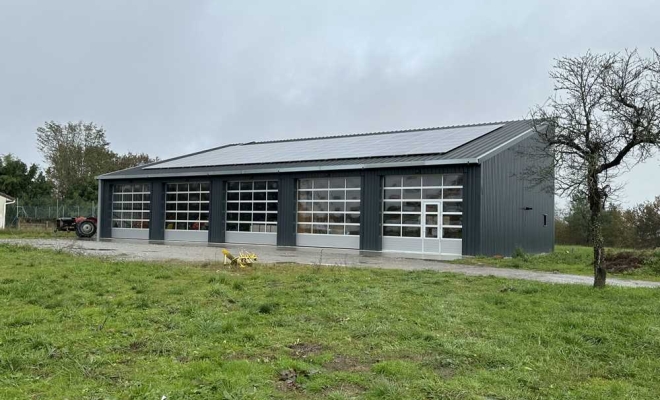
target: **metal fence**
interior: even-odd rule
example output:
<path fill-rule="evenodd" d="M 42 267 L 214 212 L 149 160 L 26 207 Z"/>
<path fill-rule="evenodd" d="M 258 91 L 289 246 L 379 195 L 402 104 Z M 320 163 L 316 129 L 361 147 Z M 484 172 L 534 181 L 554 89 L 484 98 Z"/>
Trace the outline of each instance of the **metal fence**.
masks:
<path fill-rule="evenodd" d="M 17 227 L 22 223 L 44 223 L 53 221 L 58 218 L 84 216 L 89 217 L 97 215 L 97 206 L 96 202 L 55 202 L 52 204 L 32 204 L 28 201 L 23 201 L 20 199 L 15 203 L 6 206 L 5 221 L 5 227 Z"/>

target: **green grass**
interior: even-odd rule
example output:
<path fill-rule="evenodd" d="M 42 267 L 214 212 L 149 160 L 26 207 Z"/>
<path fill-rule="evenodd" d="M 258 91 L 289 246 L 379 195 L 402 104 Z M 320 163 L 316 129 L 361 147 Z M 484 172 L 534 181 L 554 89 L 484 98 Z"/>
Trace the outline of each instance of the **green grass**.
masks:
<path fill-rule="evenodd" d="M 379 399 L 576 399 L 658 399 L 660 395 L 660 290 L 609 288 L 600 290 L 574 285 L 554 285 L 485 277 L 470 277 L 430 272 L 279 265 L 230 270 L 220 264 L 174 264 L 112 261 L 0 244 L 0 398 L 141 399 L 269 399 L 343 399 L 356 398 Z"/>
<path fill-rule="evenodd" d="M 553 253 L 536 255 L 521 254 L 517 257 L 507 258 L 485 257 L 472 257 L 451 261 L 458 264 L 483 265 L 506 268 L 510 268 L 581 275 L 593 276 L 593 251 L 590 247 L 578 246 L 558 245 Z M 609 273 L 608 277 L 624 278 L 656 281 L 660 281 L 660 252 L 648 252 L 642 252 L 647 255 L 647 262 L 643 267 L 635 270 L 621 273 Z M 635 251 L 633 250 L 609 249 L 606 251 Z"/>
<path fill-rule="evenodd" d="M 39 229 L 35 228 L 31 229 L 24 229 L 8 228 L 6 229 L 0 230 L 0 239 L 25 239 L 36 238 L 40 239 L 61 238 L 75 238 L 76 236 L 75 232 L 54 232 L 54 228 L 52 229 Z"/>

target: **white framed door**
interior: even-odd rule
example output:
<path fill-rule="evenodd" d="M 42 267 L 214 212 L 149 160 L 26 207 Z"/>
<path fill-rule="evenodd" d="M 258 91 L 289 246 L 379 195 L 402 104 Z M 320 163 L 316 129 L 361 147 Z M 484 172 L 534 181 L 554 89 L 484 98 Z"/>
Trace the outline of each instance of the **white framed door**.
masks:
<path fill-rule="evenodd" d="M 441 254 L 441 212 L 442 210 L 440 201 L 424 201 L 422 204 L 422 228 L 423 252 L 426 253 Z"/>

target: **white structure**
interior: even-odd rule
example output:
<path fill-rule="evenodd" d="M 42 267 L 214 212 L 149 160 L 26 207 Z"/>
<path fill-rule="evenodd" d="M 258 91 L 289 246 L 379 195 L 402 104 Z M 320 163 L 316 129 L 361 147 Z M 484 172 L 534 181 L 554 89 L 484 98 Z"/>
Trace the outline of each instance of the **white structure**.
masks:
<path fill-rule="evenodd" d="M 1 192 L 0 193 L 0 229 L 4 229 L 5 227 L 6 211 L 6 205 L 15 203 L 15 199 Z"/>

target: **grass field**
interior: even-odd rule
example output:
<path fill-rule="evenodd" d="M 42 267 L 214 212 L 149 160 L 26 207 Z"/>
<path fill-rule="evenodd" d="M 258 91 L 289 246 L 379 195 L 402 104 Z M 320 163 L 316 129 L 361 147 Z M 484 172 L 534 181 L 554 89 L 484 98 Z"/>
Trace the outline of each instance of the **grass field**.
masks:
<path fill-rule="evenodd" d="M 141 399 L 250 399 L 350 399 L 489 399 L 580 398 L 655 399 L 660 397 L 660 290 L 609 288 L 599 290 L 573 285 L 555 285 L 424 272 L 281 265 L 232 270 L 217 264 L 167 264 L 111 261 L 0 244 L 0 398 Z"/>
<path fill-rule="evenodd" d="M 554 253 L 538 255 L 532 255 L 522 254 L 518 257 L 508 258 L 482 257 L 473 257 L 452 261 L 455 263 L 475 265 L 485 265 L 499 267 L 531 270 L 593 276 L 593 251 L 590 247 L 579 246 L 557 245 Z M 645 254 L 646 262 L 642 268 L 631 271 L 620 273 L 609 273 L 610 277 L 660 281 L 660 251 L 631 251 L 637 254 Z M 609 249 L 606 251 L 618 252 L 631 250 Z"/>
<path fill-rule="evenodd" d="M 42 229 L 38 228 L 28 229 L 22 229 L 9 228 L 0 230 L 0 239 L 8 239 L 37 238 L 41 239 L 48 238 L 75 238 L 76 236 L 75 232 L 56 232 L 52 229 Z"/>

